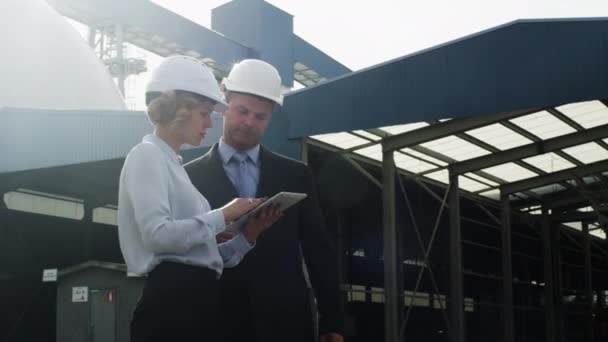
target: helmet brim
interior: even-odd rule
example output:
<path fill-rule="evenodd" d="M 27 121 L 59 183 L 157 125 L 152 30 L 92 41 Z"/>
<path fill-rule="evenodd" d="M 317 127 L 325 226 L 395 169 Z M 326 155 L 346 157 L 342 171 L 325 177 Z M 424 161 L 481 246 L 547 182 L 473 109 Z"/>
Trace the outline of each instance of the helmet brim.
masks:
<path fill-rule="evenodd" d="M 240 87 L 232 82 L 228 79 L 224 78 L 221 85 L 221 89 L 225 92 L 225 91 L 236 92 L 240 93 L 249 94 L 261 97 L 269 100 L 280 106 L 284 105 L 283 104 L 283 96 L 281 95 L 277 97 L 273 96 L 270 96 L 267 94 L 250 89 L 251 88 Z"/>

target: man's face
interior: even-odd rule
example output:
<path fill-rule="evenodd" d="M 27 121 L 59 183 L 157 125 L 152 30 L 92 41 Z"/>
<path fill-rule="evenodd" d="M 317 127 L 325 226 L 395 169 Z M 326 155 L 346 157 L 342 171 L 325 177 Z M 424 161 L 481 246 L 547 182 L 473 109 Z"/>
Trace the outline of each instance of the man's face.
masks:
<path fill-rule="evenodd" d="M 259 143 L 271 119 L 273 107 L 273 103 L 267 100 L 256 97 L 248 94 L 236 93 L 232 93 L 229 100 L 228 108 L 224 113 L 224 141 L 231 146 L 239 150 L 244 150 L 252 148 Z"/>

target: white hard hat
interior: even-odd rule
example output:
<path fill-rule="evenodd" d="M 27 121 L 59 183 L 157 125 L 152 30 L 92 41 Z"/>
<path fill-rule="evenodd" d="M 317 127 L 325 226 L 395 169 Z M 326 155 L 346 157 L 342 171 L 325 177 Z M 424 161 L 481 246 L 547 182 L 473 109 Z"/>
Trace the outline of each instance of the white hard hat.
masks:
<path fill-rule="evenodd" d="M 270 100 L 280 105 L 283 103 L 283 97 L 281 93 L 281 79 L 277 70 L 270 64 L 260 60 L 254 59 L 246 59 L 234 65 L 229 74 L 222 82 L 222 90 L 245 93 L 256 95 Z"/>
<path fill-rule="evenodd" d="M 211 70 L 205 65 L 196 59 L 186 56 L 176 55 L 164 59 L 161 63 L 152 73 L 146 88 L 146 93 L 159 92 L 163 92 L 173 90 L 181 90 L 201 95 L 215 102 L 214 110 L 220 112 L 227 110 L 227 105 L 221 92 L 218 84 Z"/>

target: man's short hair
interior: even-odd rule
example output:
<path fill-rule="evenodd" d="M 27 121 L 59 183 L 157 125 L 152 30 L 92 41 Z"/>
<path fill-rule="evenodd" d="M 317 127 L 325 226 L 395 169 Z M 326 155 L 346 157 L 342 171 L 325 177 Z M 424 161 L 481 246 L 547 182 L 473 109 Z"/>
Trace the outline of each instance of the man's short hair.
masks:
<path fill-rule="evenodd" d="M 243 92 L 229 91 L 225 91 L 225 94 L 226 102 L 229 103 L 231 99 L 234 94 L 241 94 L 251 96 L 261 101 L 270 103 L 272 105 L 272 109 L 274 110 L 276 103 L 273 101 L 267 98 L 254 94 L 247 93 Z"/>

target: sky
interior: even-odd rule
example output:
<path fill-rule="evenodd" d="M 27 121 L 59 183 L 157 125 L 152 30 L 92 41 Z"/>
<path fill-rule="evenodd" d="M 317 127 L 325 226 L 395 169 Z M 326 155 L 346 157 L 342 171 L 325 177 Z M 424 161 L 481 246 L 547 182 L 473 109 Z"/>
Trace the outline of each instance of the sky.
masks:
<path fill-rule="evenodd" d="M 608 0 L 462 0 L 458 1 L 442 0 L 376 0 L 372 1 L 342 0 L 265 0 L 271 4 L 294 16 L 294 33 L 346 66 L 352 70 L 359 70 L 519 19 L 540 18 L 588 17 L 608 17 Z M 229 0 L 150 0 L 207 28 L 211 28 L 211 9 L 229 2 Z M 125 99 L 129 109 L 144 110 L 143 88 L 147 81 L 149 72 L 127 78 Z M 146 59 L 148 70 L 154 69 L 163 58 L 130 46 L 128 56 Z M 81 33 L 86 37 L 86 30 L 81 29 Z"/>
<path fill-rule="evenodd" d="M 294 16 L 294 33 L 353 70 L 357 70 L 370 66 L 518 19 L 531 18 L 597 17 L 608 17 L 608 0 L 462 0 L 458 1 L 442 0 L 376 0 L 372 1 L 340 0 L 268 0 L 266 1 Z M 211 9 L 227 2 L 227 0 L 153 0 L 151 1 L 204 26 L 210 28 Z"/>

